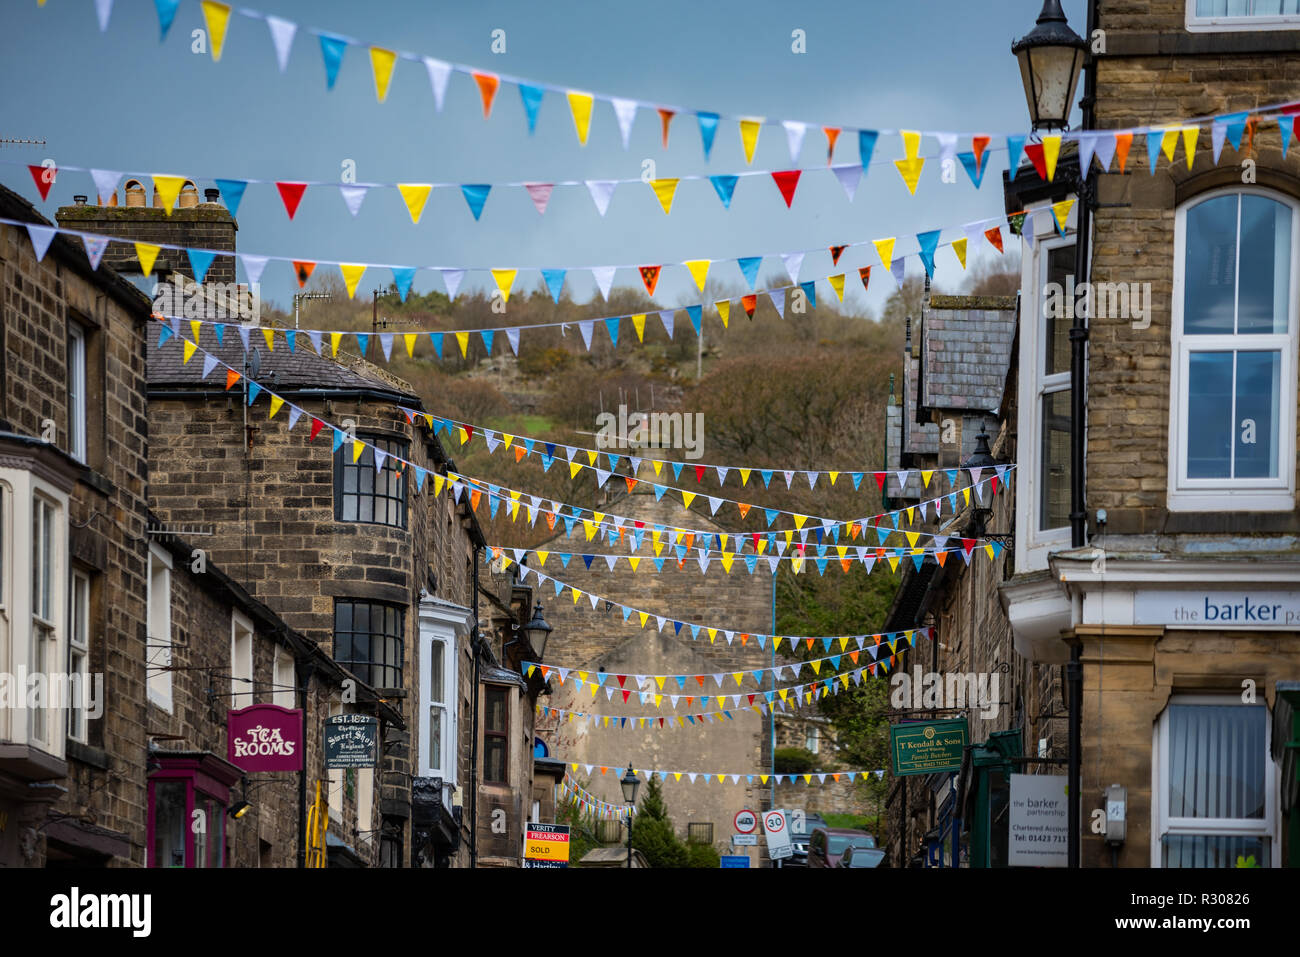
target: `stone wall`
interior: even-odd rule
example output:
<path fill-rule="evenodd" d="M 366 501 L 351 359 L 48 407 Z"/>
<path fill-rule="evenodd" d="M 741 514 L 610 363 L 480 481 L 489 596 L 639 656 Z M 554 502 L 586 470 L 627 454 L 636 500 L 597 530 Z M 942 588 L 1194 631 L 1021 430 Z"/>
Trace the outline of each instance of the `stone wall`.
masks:
<path fill-rule="evenodd" d="M 60 208 L 55 217 L 63 228 L 118 237 L 126 240 L 194 247 L 232 253 L 216 256 L 203 279 L 205 283 L 236 283 L 235 249 L 237 225 L 226 208 L 218 203 L 203 203 L 191 208 L 174 208 L 169 216 L 162 208 L 146 207 L 73 206 Z M 140 273 L 141 269 L 134 246 L 124 243 L 109 243 L 101 262 L 127 275 Z M 157 276 L 176 271 L 192 280 L 195 276 L 188 256 L 184 249 L 163 249 L 158 255 L 152 272 Z"/>

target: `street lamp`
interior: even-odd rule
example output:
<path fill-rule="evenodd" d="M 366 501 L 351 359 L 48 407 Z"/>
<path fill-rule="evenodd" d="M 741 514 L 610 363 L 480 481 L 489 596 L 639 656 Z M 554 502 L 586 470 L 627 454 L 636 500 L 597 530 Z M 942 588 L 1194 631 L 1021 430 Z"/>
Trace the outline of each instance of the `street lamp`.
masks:
<path fill-rule="evenodd" d="M 1012 45 L 1011 49 L 1018 59 L 1033 129 L 1048 128 L 1066 128 L 1087 45 L 1086 41 L 1070 28 L 1058 0 L 1045 0 L 1035 28 Z"/>
<path fill-rule="evenodd" d="M 544 618 L 542 612 L 542 606 L 539 600 L 535 605 L 534 611 L 531 619 L 523 628 L 528 640 L 529 646 L 539 662 L 544 661 L 545 647 L 548 638 L 553 629 Z"/>
<path fill-rule="evenodd" d="M 306 300 L 327 300 L 332 298 L 331 293 L 315 292 L 299 293 L 293 295 L 294 317 L 295 329 L 299 329 L 299 303 Z"/>
<path fill-rule="evenodd" d="M 627 817 L 628 837 L 628 849 L 627 868 L 632 868 L 632 838 L 633 816 L 632 811 L 635 804 L 640 782 L 630 764 L 620 782 L 625 801 L 630 806 Z"/>

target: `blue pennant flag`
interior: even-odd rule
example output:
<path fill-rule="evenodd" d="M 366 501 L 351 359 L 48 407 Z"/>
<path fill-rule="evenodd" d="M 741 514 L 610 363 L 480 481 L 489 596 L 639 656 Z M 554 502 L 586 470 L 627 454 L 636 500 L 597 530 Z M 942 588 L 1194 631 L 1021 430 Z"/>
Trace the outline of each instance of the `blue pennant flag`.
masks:
<path fill-rule="evenodd" d="M 1245 127 L 1249 114 L 1244 112 L 1220 116 L 1220 120 L 1225 126 L 1226 137 L 1235 150 L 1239 150 Z"/>
<path fill-rule="evenodd" d="M 335 83 L 348 42 L 346 38 L 322 32 L 319 37 L 327 79 L 327 88 L 332 89 Z"/>
<path fill-rule="evenodd" d="M 970 152 L 962 152 L 957 155 L 969 177 L 977 189 L 981 186 L 982 180 L 986 167 L 978 163 L 974 153 Z"/>
<path fill-rule="evenodd" d="M 405 302 L 410 290 L 416 271 L 416 267 L 392 267 L 393 282 L 398 292 L 401 301 Z"/>
<path fill-rule="evenodd" d="M 155 0 L 156 7 L 160 25 L 160 42 L 165 39 L 171 26 L 180 0 Z"/>
<path fill-rule="evenodd" d="M 289 351 L 293 354 L 295 347 L 296 330 L 285 330 L 284 334 Z"/>
<path fill-rule="evenodd" d="M 441 360 L 443 356 L 442 349 L 443 333 L 429 333 L 432 345 L 438 358 Z"/>
<path fill-rule="evenodd" d="M 697 336 L 701 334 L 702 324 L 702 306 L 698 304 L 685 307 L 690 320 L 696 332 Z"/>
<path fill-rule="evenodd" d="M 773 470 L 760 470 L 761 477 L 763 478 L 765 488 L 770 487 L 770 482 L 774 474 Z"/>
<path fill-rule="evenodd" d="M 731 200 L 739 177 L 735 175 L 714 175 L 709 178 L 725 209 L 729 209 Z"/>
<path fill-rule="evenodd" d="M 544 281 L 553 298 L 553 301 L 558 304 L 566 274 L 566 269 L 544 269 L 541 270 Z"/>
<path fill-rule="evenodd" d="M 720 117 L 718 113 L 706 112 L 699 112 L 697 115 L 706 161 L 709 159 Z"/>
<path fill-rule="evenodd" d="M 619 330 L 620 317 L 611 317 L 604 320 L 613 345 L 617 346 Z"/>
<path fill-rule="evenodd" d="M 1009 154 L 1009 168 L 1012 180 L 1016 176 L 1023 153 L 1023 150 L 1026 139 L 1023 135 L 1017 136 L 1007 135 L 1007 146 Z"/>
<path fill-rule="evenodd" d="M 1164 130 L 1155 130 L 1147 133 L 1147 151 L 1150 171 L 1153 175 L 1157 166 L 1160 144 L 1164 134 Z"/>
<path fill-rule="evenodd" d="M 876 131 L 872 130 L 859 130 L 859 147 L 861 165 L 865 173 L 870 163 L 878 135 Z"/>
<path fill-rule="evenodd" d="M 251 406 L 254 402 L 258 394 L 262 391 L 261 386 L 256 383 L 249 380 L 245 380 L 248 382 L 249 390 L 248 405 Z"/>
<path fill-rule="evenodd" d="M 683 467 L 683 463 L 676 462 L 672 464 L 675 480 L 679 480 Z"/>
<path fill-rule="evenodd" d="M 480 334 L 484 343 L 486 351 L 488 356 L 491 356 L 495 330 L 482 330 Z"/>
<path fill-rule="evenodd" d="M 934 258 L 940 236 L 941 230 L 933 230 L 918 234 L 916 238 L 920 246 L 920 255 L 928 277 L 933 278 L 935 265 Z"/>
<path fill-rule="evenodd" d="M 754 290 L 762 256 L 756 257 L 744 257 L 737 260 L 738 265 L 751 290 Z"/>
<path fill-rule="evenodd" d="M 800 282 L 800 288 L 804 293 L 810 307 L 816 309 L 816 294 L 814 281 Z"/>
<path fill-rule="evenodd" d="M 220 323 L 216 323 L 213 327 L 219 347 L 224 345 L 224 324 Z"/>
<path fill-rule="evenodd" d="M 247 185 L 247 181 L 228 179 L 216 179 L 214 181 L 227 208 L 233 219 L 236 215 Z"/>
<path fill-rule="evenodd" d="M 666 486 L 656 484 L 654 487 L 654 492 L 656 501 L 660 501 L 667 490 Z"/>
<path fill-rule="evenodd" d="M 531 135 L 534 131 L 539 108 L 543 97 L 544 90 L 536 86 L 520 83 L 519 90 L 525 111 L 527 116 L 529 132 Z"/>
<path fill-rule="evenodd" d="M 209 268 L 215 257 L 215 253 L 198 249 L 191 248 L 187 250 L 194 275 L 195 281 L 202 284 Z"/>
<path fill-rule="evenodd" d="M 158 344 L 158 348 L 161 348 L 165 343 L 173 334 L 172 330 L 166 323 L 162 324 Z"/>
<path fill-rule="evenodd" d="M 491 184 L 462 184 L 461 190 L 473 214 L 476 221 L 480 218 L 482 210 L 491 188 Z"/>
<path fill-rule="evenodd" d="M 777 509 L 764 508 L 767 527 L 770 527 L 773 521 L 779 513 Z"/>

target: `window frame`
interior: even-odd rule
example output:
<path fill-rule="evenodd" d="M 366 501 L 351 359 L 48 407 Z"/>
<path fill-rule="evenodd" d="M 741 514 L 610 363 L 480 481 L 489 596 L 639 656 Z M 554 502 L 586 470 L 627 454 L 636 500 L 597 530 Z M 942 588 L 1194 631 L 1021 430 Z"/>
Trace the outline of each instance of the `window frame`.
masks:
<path fill-rule="evenodd" d="M 1300 318 L 1300 201 L 1286 194 L 1259 187 L 1235 186 L 1202 192 L 1178 206 L 1175 212 L 1174 263 L 1171 310 L 1167 488 L 1167 506 L 1170 511 L 1292 511 L 1295 506 L 1296 363 Z M 1240 264 L 1240 198 L 1249 195 L 1263 197 L 1289 208 L 1291 215 L 1287 333 L 1185 334 L 1184 330 L 1185 267 L 1187 250 L 1187 212 L 1208 201 L 1225 196 L 1238 196 L 1237 260 Z M 1192 353 L 1227 352 L 1281 352 L 1280 375 L 1284 394 L 1279 408 L 1278 439 L 1279 478 L 1274 479 L 1240 478 L 1188 479 L 1186 461 L 1189 426 L 1188 402 L 1184 390 L 1189 374 L 1186 368 Z M 1237 423 L 1232 423 L 1232 433 L 1236 435 Z"/>
<path fill-rule="evenodd" d="M 1185 28 L 1192 33 L 1294 30 L 1300 30 L 1300 14 L 1273 14 L 1258 16 L 1198 16 L 1195 12 L 1196 0 L 1186 0 L 1185 15 Z"/>
<path fill-rule="evenodd" d="M 1076 221 L 1077 202 L 1071 209 L 1063 235 L 1056 230 L 1054 218 L 1046 207 L 1028 211 L 1024 228 L 1033 230 L 1033 247 L 1022 251 L 1020 311 L 1019 384 L 1018 404 L 1020 421 L 1019 466 L 1015 471 L 1016 501 L 1026 505 L 1015 510 L 1017 548 L 1013 551 L 1016 573 L 1047 569 L 1048 554 L 1070 546 L 1071 530 L 1069 524 L 1059 528 L 1041 529 L 1043 400 L 1046 395 L 1071 391 L 1072 371 L 1046 374 L 1045 290 L 1048 279 L 1049 256 L 1052 250 L 1077 246 Z"/>
<path fill-rule="evenodd" d="M 1282 854 L 1278 771 L 1271 754 L 1272 710 L 1264 700 L 1248 704 L 1235 694 L 1188 694 L 1174 693 L 1169 699 L 1153 725 L 1151 825 L 1150 831 L 1151 851 L 1150 868 L 1163 868 L 1162 837 L 1167 834 L 1190 836 L 1260 836 L 1269 838 L 1270 868 L 1280 867 Z M 1263 749 L 1265 812 L 1259 824 L 1250 823 L 1250 819 L 1228 818 L 1173 818 L 1169 812 L 1170 796 L 1168 786 L 1170 705 L 1207 705 L 1227 707 L 1262 707 L 1264 711 L 1264 730 Z"/>
<path fill-rule="evenodd" d="M 483 702 L 483 784 L 510 786 L 510 729 L 512 713 L 511 686 L 485 683 Z M 491 712 L 488 701 L 493 694 L 500 694 L 504 701 L 504 727 L 499 730 L 492 729 L 488 723 L 488 717 Z M 488 778 L 488 756 L 490 743 L 502 748 L 502 768 L 501 781 Z"/>
<path fill-rule="evenodd" d="M 66 651 L 63 639 L 66 622 L 61 619 L 65 599 L 63 584 L 67 577 L 65 566 L 66 549 L 63 532 L 65 511 L 61 503 L 34 488 L 31 495 L 32 539 L 30 630 L 27 664 L 28 674 L 42 673 L 46 676 L 47 699 L 45 706 L 31 709 L 28 731 L 30 742 L 51 753 L 56 753 L 58 741 L 66 732 L 66 720 L 61 720 L 52 702 L 50 674 L 55 662 L 62 662 Z M 44 551 L 40 547 L 42 535 L 37 534 L 37 524 L 43 516 L 48 516 L 48 543 Z M 48 599 L 38 599 L 37 593 L 43 583 L 48 593 Z M 46 569 L 42 578 L 42 566 Z"/>
<path fill-rule="evenodd" d="M 335 521 L 353 524 L 370 524 L 385 527 L 406 530 L 409 524 L 410 496 L 407 469 L 398 472 L 394 461 L 410 459 L 410 442 L 404 438 L 380 434 L 365 434 L 358 432 L 355 439 L 368 443 L 355 463 L 351 459 L 352 445 L 350 440 L 345 440 L 334 455 L 333 484 Z M 367 471 L 372 478 L 371 491 L 362 493 L 359 481 L 357 491 L 349 492 L 345 491 L 346 479 L 349 470 L 355 470 L 358 474 Z M 386 503 L 398 502 L 400 510 L 400 522 L 375 521 L 376 504 L 381 500 Z M 361 513 L 362 498 L 370 498 L 371 516 L 369 520 L 359 518 L 344 518 L 346 499 L 350 496 L 357 498 L 357 515 Z M 379 475 L 386 476 L 386 483 L 398 482 L 400 495 L 380 494 L 377 489 Z M 378 446 L 389 455 L 377 474 L 374 465 L 374 446 Z"/>
<path fill-rule="evenodd" d="M 405 669 L 407 617 L 408 607 L 397 603 L 364 598 L 336 597 L 334 601 L 333 617 L 331 629 L 333 635 L 332 656 L 337 663 L 347 668 L 360 680 L 373 687 L 399 689 L 404 687 Z M 338 619 L 339 606 L 344 604 L 352 605 L 354 622 L 356 606 L 364 605 L 371 609 L 376 607 L 395 610 L 398 615 L 397 634 L 390 634 L 374 631 L 372 624 L 369 631 L 364 633 L 348 629 L 349 643 L 354 637 L 364 634 L 369 638 L 371 650 L 368 659 L 358 659 L 350 652 L 347 657 L 340 657 Z M 389 661 L 387 657 L 376 659 L 373 653 L 375 638 L 397 641 L 397 654 L 396 663 Z M 380 674 L 386 679 L 392 676 L 394 670 L 397 681 L 393 683 L 384 683 L 374 680 Z M 357 666 L 365 667 L 365 673 L 359 673 Z"/>
<path fill-rule="evenodd" d="M 157 819 L 156 810 L 156 789 L 159 784 L 182 784 L 185 789 L 185 812 L 182 829 L 184 837 L 185 858 L 184 869 L 209 868 L 209 860 L 199 861 L 200 844 L 193 827 L 194 813 L 210 804 L 216 807 L 216 814 L 209 814 L 203 847 L 208 857 L 216 853 L 216 868 L 228 868 L 226 841 L 229 795 L 225 801 L 203 788 L 211 783 L 201 769 L 181 767 L 165 767 L 149 776 L 147 783 L 147 827 L 146 868 L 171 867 L 158 864 L 156 856 Z M 219 833 L 213 833 L 214 821 Z"/>
<path fill-rule="evenodd" d="M 277 643 L 274 651 L 272 671 L 272 702 L 278 706 L 292 709 L 297 706 L 297 689 L 296 664 L 293 656 L 281 645 Z M 286 689 L 282 671 L 287 661 L 289 676 L 288 686 Z"/>
<path fill-rule="evenodd" d="M 65 358 L 68 387 L 68 454 L 83 465 L 88 461 L 87 424 L 89 409 L 87 392 L 88 348 L 88 329 L 70 318 L 67 322 L 67 340 Z"/>
<path fill-rule="evenodd" d="M 86 715 L 90 676 L 89 672 L 91 607 L 93 582 L 90 573 L 75 566 L 71 571 L 68 597 L 69 605 L 68 632 L 68 667 L 70 698 L 68 705 L 67 735 L 71 740 L 84 744 L 89 742 L 89 720 Z M 76 693 L 77 685 L 73 683 L 73 676 L 78 676 L 82 696 L 79 702 Z M 84 626 L 82 641 L 78 640 L 79 624 Z M 84 592 L 84 602 L 78 603 L 78 595 Z M 75 661 L 80 657 L 80 665 Z"/>
<path fill-rule="evenodd" d="M 172 555 L 151 541 L 149 548 L 150 559 L 147 572 L 146 635 L 145 661 L 146 669 L 147 701 L 169 713 L 173 713 L 174 699 L 171 668 L 174 649 L 171 591 L 173 566 Z M 156 605 L 161 600 L 155 591 L 155 558 L 158 563 L 166 590 L 165 603 Z M 155 621 L 155 613 L 163 614 L 163 622 Z M 164 625 L 163 634 L 156 633 L 158 624 Z M 149 674 L 151 667 L 158 670 L 158 674 Z"/>
<path fill-rule="evenodd" d="M 431 634 L 421 638 L 421 676 L 420 699 L 423 705 L 421 720 L 421 763 L 423 776 L 442 778 L 445 784 L 456 784 L 456 717 L 455 698 L 458 685 L 457 676 L 457 649 L 454 635 Z M 432 743 L 433 714 L 435 707 L 440 713 L 440 760 L 436 764 L 431 760 L 430 747 Z M 435 650 L 442 655 L 440 700 L 434 700 L 435 683 L 432 668 Z"/>
<path fill-rule="evenodd" d="M 231 619 L 230 674 L 230 708 L 236 709 L 257 703 L 255 676 L 255 629 L 250 618 L 237 609 L 232 609 Z"/>

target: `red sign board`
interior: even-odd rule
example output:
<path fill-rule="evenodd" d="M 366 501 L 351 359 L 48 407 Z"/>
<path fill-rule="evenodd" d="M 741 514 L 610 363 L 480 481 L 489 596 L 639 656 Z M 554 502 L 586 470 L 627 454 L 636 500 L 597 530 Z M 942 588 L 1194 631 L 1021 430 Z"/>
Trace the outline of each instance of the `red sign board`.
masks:
<path fill-rule="evenodd" d="M 303 770 L 302 709 L 290 709 L 271 704 L 257 704 L 245 708 L 228 712 L 228 760 L 247 773 Z"/>

